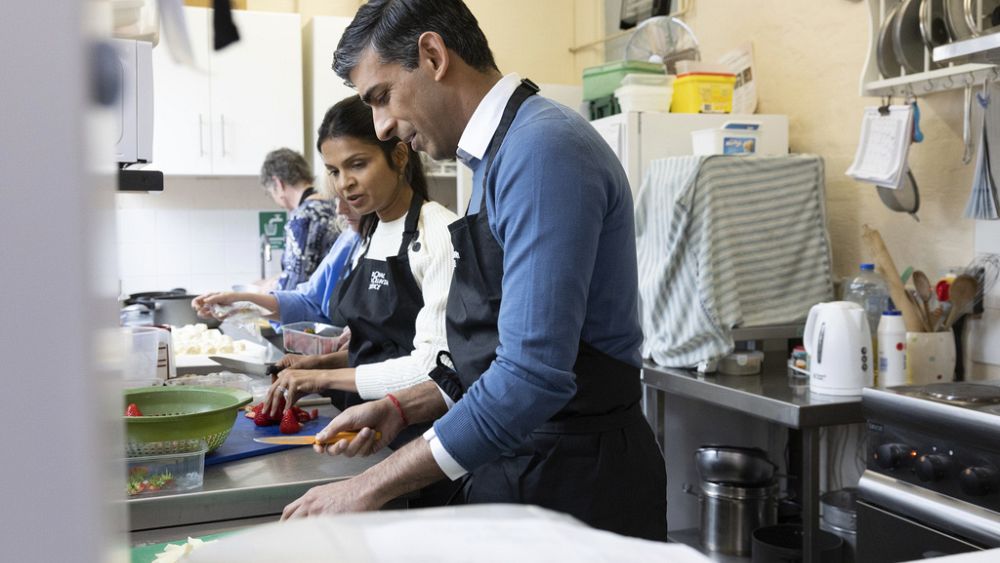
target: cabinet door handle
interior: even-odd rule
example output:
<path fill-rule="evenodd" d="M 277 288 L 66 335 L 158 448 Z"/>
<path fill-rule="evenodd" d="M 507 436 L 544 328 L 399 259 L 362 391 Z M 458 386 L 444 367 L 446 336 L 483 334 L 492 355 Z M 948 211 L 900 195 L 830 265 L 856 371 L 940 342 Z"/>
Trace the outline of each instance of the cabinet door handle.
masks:
<path fill-rule="evenodd" d="M 221 114 L 220 117 L 221 130 L 220 134 L 221 136 L 222 156 L 225 157 L 226 155 L 226 132 L 225 119 L 224 114 Z"/>
<path fill-rule="evenodd" d="M 204 127 L 203 122 L 203 116 L 200 112 L 198 115 L 198 126 L 199 148 L 199 157 L 205 157 L 203 134 Z"/>

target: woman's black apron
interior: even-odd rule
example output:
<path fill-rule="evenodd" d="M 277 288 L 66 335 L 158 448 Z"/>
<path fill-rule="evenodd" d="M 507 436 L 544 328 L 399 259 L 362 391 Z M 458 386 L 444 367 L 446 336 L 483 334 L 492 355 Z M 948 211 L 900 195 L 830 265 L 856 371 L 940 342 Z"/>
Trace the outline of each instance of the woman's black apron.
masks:
<path fill-rule="evenodd" d="M 411 245 L 419 252 L 417 225 L 423 201 L 419 195 L 414 194 L 405 221 L 401 243 L 396 256 L 387 257 L 384 261 L 367 258 L 368 247 L 339 289 L 337 314 L 351 330 L 351 336 L 348 352 L 348 366 L 352 367 L 379 362 L 408 355 L 414 350 L 415 320 L 424 304 L 422 290 L 414 278 L 409 264 L 408 251 Z M 356 392 L 328 391 L 323 394 L 330 397 L 333 404 L 342 410 L 364 401 Z M 415 429 L 405 433 L 411 439 L 420 433 Z M 403 444 L 398 437 L 394 445 Z"/>
<path fill-rule="evenodd" d="M 464 491 L 466 503 L 511 502 L 533 504 L 567 513 L 597 528 L 648 539 L 666 540 L 666 477 L 664 460 L 640 408 L 641 388 L 639 369 L 613 358 L 581 340 L 574 368 L 577 390 L 570 402 L 548 422 L 535 430 L 517 450 L 506 452 L 497 460 L 473 471 Z M 531 81 L 525 79 L 512 96 L 492 140 L 483 177 L 481 206 L 476 214 L 467 215 L 450 226 L 456 261 L 447 307 L 448 343 L 454 371 L 441 364 L 431 376 L 455 401 L 486 371 L 496 356 L 503 270 L 503 251 L 489 228 L 486 204 L 486 181 L 491 165 L 522 102 L 539 90 Z"/>

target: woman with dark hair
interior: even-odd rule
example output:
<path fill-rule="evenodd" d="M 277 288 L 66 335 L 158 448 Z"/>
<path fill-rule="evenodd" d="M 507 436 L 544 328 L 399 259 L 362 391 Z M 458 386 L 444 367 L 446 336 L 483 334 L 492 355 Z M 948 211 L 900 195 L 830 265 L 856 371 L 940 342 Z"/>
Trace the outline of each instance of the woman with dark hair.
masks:
<path fill-rule="evenodd" d="M 276 415 L 279 408 L 278 396 L 286 395 L 291 402 L 308 393 L 338 391 L 348 394 L 332 397 L 341 408 L 367 400 L 391 396 L 392 392 L 430 379 L 428 374 L 436 365 L 438 353 L 446 350 L 445 310 L 453 269 L 452 247 L 448 226 L 457 216 L 438 203 L 430 201 L 419 157 L 396 138 L 383 142 L 376 137 L 370 108 L 355 96 L 337 103 L 327 112 L 319 131 L 319 147 L 335 194 L 361 216 L 359 231 L 362 244 L 353 259 L 350 275 L 340 283 L 337 292 L 338 306 L 332 317 L 342 319 L 352 333 L 348 351 L 318 356 L 287 356 L 279 366 L 285 368 L 269 389 L 265 408 Z"/>

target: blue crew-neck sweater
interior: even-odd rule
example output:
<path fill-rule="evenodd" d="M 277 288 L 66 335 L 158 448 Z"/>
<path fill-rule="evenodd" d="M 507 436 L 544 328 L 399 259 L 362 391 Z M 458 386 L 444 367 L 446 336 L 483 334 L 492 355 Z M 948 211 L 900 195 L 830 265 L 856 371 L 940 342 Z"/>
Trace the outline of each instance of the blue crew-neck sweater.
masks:
<path fill-rule="evenodd" d="M 537 94 L 523 102 L 487 175 L 486 204 L 490 228 L 504 252 L 502 294 L 498 325 L 500 343 L 495 361 L 455 406 L 433 426 L 444 449 L 469 472 L 512 450 L 571 400 L 576 389 L 573 367 L 581 340 L 618 360 L 640 367 L 641 330 L 638 318 L 637 269 L 632 196 L 625 173 L 610 147 L 580 115 Z M 486 158 L 470 162 L 474 186 L 469 213 L 478 212 Z"/>

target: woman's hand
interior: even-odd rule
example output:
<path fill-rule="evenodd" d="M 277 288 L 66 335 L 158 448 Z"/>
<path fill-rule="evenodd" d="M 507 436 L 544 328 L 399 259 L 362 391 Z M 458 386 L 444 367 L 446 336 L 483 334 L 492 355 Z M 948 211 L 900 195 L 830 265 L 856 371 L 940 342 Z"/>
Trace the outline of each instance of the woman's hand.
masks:
<path fill-rule="evenodd" d="M 321 369 L 325 366 L 322 365 L 323 357 L 318 355 L 307 355 L 287 354 L 274 364 L 279 371 L 289 369 Z"/>
<path fill-rule="evenodd" d="M 218 318 L 212 311 L 214 305 L 230 305 L 238 300 L 236 292 L 212 292 L 200 295 L 194 298 L 191 303 L 198 316 L 202 318 Z"/>
<path fill-rule="evenodd" d="M 306 370 L 296 369 L 285 369 L 275 377 L 265 397 L 263 410 L 273 417 L 281 415 L 279 397 L 284 396 L 286 400 L 284 408 L 290 408 L 297 400 L 306 395 L 331 388 L 328 371 L 311 369 Z"/>
<path fill-rule="evenodd" d="M 398 410 L 387 397 L 348 408 L 331 421 L 328 425 L 315 436 L 321 442 L 339 432 L 348 431 L 357 431 L 358 435 L 351 440 L 343 439 L 331 444 L 313 446 L 317 453 L 326 452 L 330 456 L 343 455 L 349 457 L 371 455 L 392 442 L 405 426 Z M 376 440 L 376 431 L 381 435 Z"/>
<path fill-rule="evenodd" d="M 334 348 L 335 351 L 344 351 L 348 350 L 351 338 L 351 331 L 349 327 L 345 327 L 341 333 L 337 338 Z"/>

